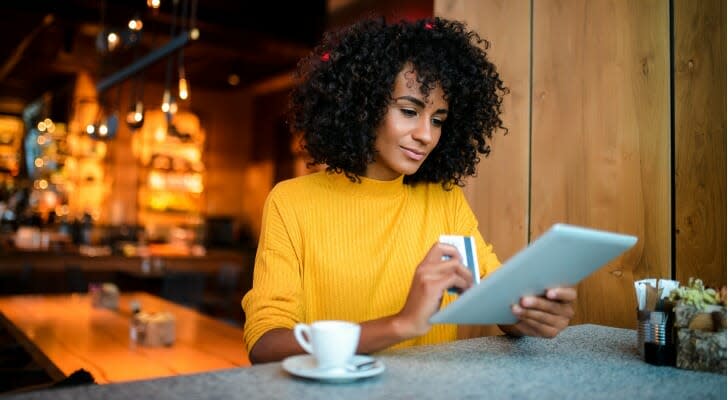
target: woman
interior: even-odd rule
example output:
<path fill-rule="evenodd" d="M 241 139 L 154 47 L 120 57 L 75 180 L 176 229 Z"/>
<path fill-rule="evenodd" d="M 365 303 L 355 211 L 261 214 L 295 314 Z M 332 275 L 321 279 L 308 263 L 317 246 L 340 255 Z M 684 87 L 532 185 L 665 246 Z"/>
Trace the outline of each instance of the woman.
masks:
<path fill-rule="evenodd" d="M 438 18 L 389 25 L 382 21 L 363 21 L 337 33 L 327 34 L 322 44 L 298 66 L 302 82 L 291 94 L 292 127 L 301 133 L 312 163 L 325 165 L 327 170 L 280 183 L 271 191 L 265 206 L 252 288 L 242 301 L 246 316 L 245 339 L 253 363 L 275 361 L 303 352 L 290 330 L 297 323 L 328 319 L 348 320 L 362 324 L 358 353 L 369 353 L 389 348 L 456 340 L 456 325 L 429 325 L 428 320 L 437 309 L 453 300 L 447 289 L 467 290 L 474 282 L 454 247 L 437 243 L 440 234 L 473 235 L 476 239 L 482 277 L 497 269 L 499 260 L 478 232 L 476 220 L 460 189 L 464 178 L 475 173 L 480 154 L 488 155 L 488 141 L 495 130 L 504 129 L 500 117 L 502 97 L 507 92 L 494 65 L 486 58 L 487 43 L 458 22 Z M 574 288 L 549 289 L 545 297 L 524 297 L 513 309 L 519 323 L 500 328 L 508 334 L 553 337 L 568 325 L 576 295 Z"/>

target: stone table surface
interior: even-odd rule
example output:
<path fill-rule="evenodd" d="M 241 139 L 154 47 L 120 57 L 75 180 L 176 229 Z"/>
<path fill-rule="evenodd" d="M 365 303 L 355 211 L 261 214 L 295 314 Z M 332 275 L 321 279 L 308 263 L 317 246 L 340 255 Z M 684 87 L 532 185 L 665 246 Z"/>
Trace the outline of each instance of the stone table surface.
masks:
<path fill-rule="evenodd" d="M 726 399 L 726 375 L 650 365 L 642 361 L 636 349 L 636 331 L 593 325 L 579 325 L 568 328 L 555 339 L 492 337 L 485 337 L 382 353 L 376 355 L 386 366 L 386 371 L 379 376 L 344 384 L 334 384 L 295 378 L 284 371 L 280 362 L 206 373 L 116 384 L 82 386 L 33 392 L 7 397 L 15 399 L 137 399 L 141 398 L 168 399 L 186 398 L 195 399 L 346 399 L 469 399 L 679 399 L 683 398 Z"/>

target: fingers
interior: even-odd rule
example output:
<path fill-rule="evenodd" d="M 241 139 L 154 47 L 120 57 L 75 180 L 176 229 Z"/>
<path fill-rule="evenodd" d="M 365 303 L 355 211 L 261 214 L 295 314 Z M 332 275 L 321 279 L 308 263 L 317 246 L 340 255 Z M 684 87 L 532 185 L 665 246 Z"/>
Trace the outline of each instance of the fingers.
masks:
<path fill-rule="evenodd" d="M 456 293 L 461 294 L 472 287 L 472 280 L 470 276 L 464 277 L 458 274 L 451 274 L 447 275 L 443 275 L 439 281 L 433 285 L 433 291 L 437 293 L 438 299 L 436 306 L 433 310 L 433 312 L 439 309 L 444 294 L 451 289 Z"/>
<path fill-rule="evenodd" d="M 569 305 L 560 305 L 557 311 L 545 311 L 541 309 L 525 308 L 519 305 L 514 305 L 512 308 L 515 315 L 521 320 L 531 320 L 543 324 L 551 326 L 563 326 L 568 325 L 568 323 L 573 316 L 573 311 Z"/>
<path fill-rule="evenodd" d="M 527 335 L 551 338 L 556 336 L 559 332 L 567 327 L 574 314 L 573 308 L 571 303 L 576 299 L 576 290 L 572 288 L 558 288 L 548 290 L 545 297 L 527 296 L 521 299 L 519 303 L 513 306 L 512 310 L 514 314 L 519 320 L 517 324 L 520 330 Z"/>
<path fill-rule="evenodd" d="M 527 320 L 522 320 L 517 323 L 518 328 L 524 335 L 537 337 L 552 338 L 556 337 L 560 331 L 564 329 L 568 324 L 568 323 L 562 327 L 560 326 L 554 326 L 542 323 L 534 320 L 526 319 Z"/>
<path fill-rule="evenodd" d="M 547 290 L 546 294 L 546 298 L 556 301 L 567 303 L 574 302 L 577 298 L 577 292 L 575 288 L 569 287 L 562 287 L 558 288 L 554 288 Z"/>
<path fill-rule="evenodd" d="M 420 275 L 423 280 L 434 281 L 442 281 L 452 275 L 458 276 L 460 278 L 455 280 L 455 286 L 461 289 L 466 289 L 472 286 L 473 277 L 469 270 L 462 265 L 462 261 L 459 252 L 454 246 L 442 243 L 435 243 L 431 248 L 422 263 L 417 270 L 416 275 Z M 446 288 L 451 286 L 444 286 Z"/>
<path fill-rule="evenodd" d="M 472 285 L 473 279 L 472 273 L 463 265 L 458 261 L 451 260 L 444 265 L 442 265 L 437 269 L 442 272 L 440 273 L 449 274 L 453 273 L 468 282 L 468 287 Z"/>
<path fill-rule="evenodd" d="M 448 260 L 439 264 L 435 264 L 432 268 L 423 268 L 417 271 L 417 275 L 419 275 L 422 282 L 432 284 L 434 290 L 438 292 L 453 286 L 457 287 L 461 289 L 466 289 L 472 286 L 473 280 L 472 274 L 456 260 Z"/>
<path fill-rule="evenodd" d="M 547 314 L 565 317 L 571 319 L 573 316 L 573 308 L 569 302 L 553 301 L 555 300 L 546 299 L 542 297 L 530 296 L 522 298 L 519 304 L 524 311 L 532 311 L 536 315 Z"/>
<path fill-rule="evenodd" d="M 425 263 L 429 264 L 442 262 L 444 258 L 448 260 L 454 260 L 458 261 L 458 264 L 462 262 L 460 254 L 456 247 L 451 245 L 437 242 L 433 245 L 425 257 Z"/>

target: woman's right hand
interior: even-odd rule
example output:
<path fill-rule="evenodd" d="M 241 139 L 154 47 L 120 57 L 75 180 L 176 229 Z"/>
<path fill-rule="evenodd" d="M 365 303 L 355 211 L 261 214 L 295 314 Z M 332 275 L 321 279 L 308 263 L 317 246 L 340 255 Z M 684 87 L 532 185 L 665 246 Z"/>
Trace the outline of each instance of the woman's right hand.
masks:
<path fill-rule="evenodd" d="M 469 289 L 473 283 L 472 274 L 464 267 L 459 253 L 455 247 L 447 244 L 435 243 L 428 252 L 416 269 L 405 305 L 395 317 L 404 337 L 409 338 L 421 336 L 428 332 L 431 327 L 428 319 L 439 309 L 444 291 L 451 287 L 455 287 L 462 291 Z"/>

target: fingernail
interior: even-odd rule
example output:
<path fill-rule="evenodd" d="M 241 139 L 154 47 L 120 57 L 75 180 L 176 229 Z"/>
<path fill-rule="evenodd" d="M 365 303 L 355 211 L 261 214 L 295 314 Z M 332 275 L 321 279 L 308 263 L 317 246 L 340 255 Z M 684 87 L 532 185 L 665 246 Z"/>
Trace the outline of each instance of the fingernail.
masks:
<path fill-rule="evenodd" d="M 513 305 L 512 308 L 512 312 L 517 315 L 520 315 L 523 311 L 523 309 L 518 305 Z"/>
<path fill-rule="evenodd" d="M 546 297 L 550 299 L 555 299 L 557 296 L 555 291 L 553 290 L 548 290 L 546 294 Z"/>
<path fill-rule="evenodd" d="M 522 302 L 524 307 L 530 307 L 535 305 L 535 300 L 531 297 L 525 297 Z"/>

